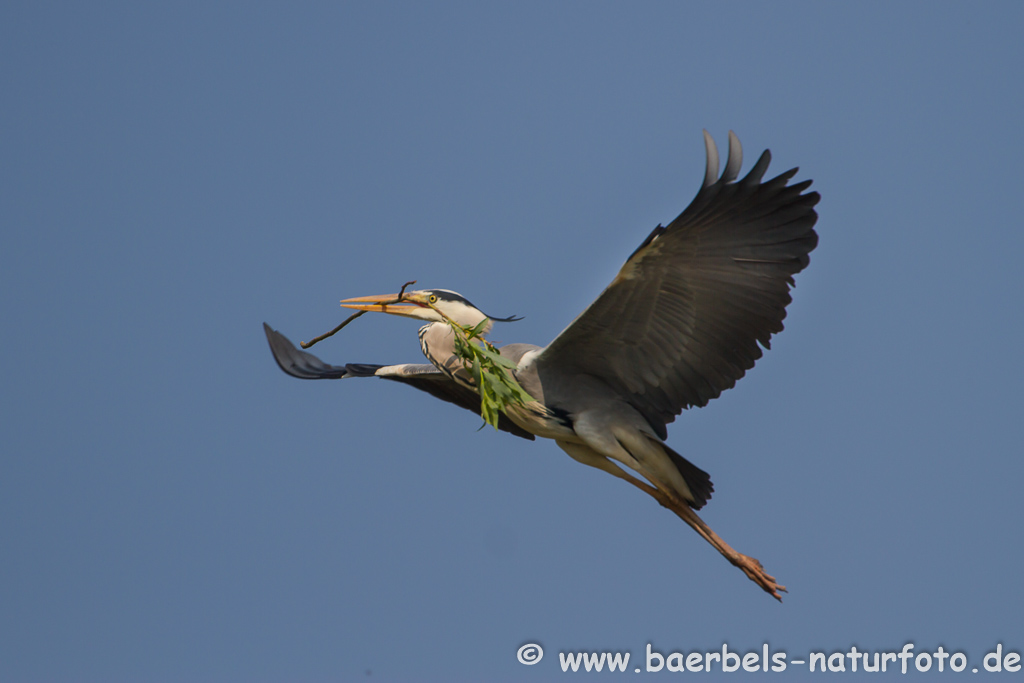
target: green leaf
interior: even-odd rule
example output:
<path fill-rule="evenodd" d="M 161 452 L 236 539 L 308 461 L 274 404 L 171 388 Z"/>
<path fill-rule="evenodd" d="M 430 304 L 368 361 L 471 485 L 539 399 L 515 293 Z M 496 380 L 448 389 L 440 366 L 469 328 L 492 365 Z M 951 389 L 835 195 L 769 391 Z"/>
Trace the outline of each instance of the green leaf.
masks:
<path fill-rule="evenodd" d="M 481 336 L 488 321 L 484 320 L 474 327 L 462 326 L 442 314 L 453 331 L 455 353 L 470 370 L 481 399 L 481 415 L 485 421 L 496 429 L 501 412 L 505 412 L 509 407 L 521 406 L 536 400 L 521 387 L 512 374 L 517 365 L 510 360 L 501 356 L 497 349 Z"/>

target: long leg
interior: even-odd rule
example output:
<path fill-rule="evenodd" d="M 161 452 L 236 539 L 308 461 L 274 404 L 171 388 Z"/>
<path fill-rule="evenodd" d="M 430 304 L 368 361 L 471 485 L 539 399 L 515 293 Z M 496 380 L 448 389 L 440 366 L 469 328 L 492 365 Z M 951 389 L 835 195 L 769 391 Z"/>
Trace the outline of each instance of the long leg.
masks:
<path fill-rule="evenodd" d="M 562 441 L 555 442 L 574 459 L 582 463 L 609 473 L 628 482 L 651 496 L 663 506 L 677 515 L 723 555 L 730 563 L 739 568 L 753 581 L 765 591 L 782 602 L 780 592 L 786 592 L 785 586 L 780 585 L 773 576 L 767 574 L 759 561 L 736 551 L 720 537 L 684 502 L 676 500 L 664 492 L 629 474 L 605 457 L 585 445 Z"/>

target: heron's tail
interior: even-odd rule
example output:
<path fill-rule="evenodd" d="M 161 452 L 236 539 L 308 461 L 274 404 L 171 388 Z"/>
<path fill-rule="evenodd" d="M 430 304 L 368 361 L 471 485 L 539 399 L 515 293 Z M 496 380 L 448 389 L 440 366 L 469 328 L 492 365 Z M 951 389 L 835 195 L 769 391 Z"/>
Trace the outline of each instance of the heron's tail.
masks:
<path fill-rule="evenodd" d="M 670 458 L 689 488 L 694 500 L 688 504 L 695 510 L 700 509 L 711 499 L 714 487 L 709 474 L 693 464 L 662 442 L 657 442 Z"/>

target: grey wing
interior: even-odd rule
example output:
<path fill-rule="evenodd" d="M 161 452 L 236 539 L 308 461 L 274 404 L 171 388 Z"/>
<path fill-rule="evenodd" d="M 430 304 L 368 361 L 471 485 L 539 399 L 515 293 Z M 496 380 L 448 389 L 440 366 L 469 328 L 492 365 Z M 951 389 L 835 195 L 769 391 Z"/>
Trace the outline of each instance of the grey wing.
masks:
<path fill-rule="evenodd" d="M 378 377 L 409 385 L 442 400 L 480 414 L 480 398 L 474 391 L 457 384 L 430 364 L 402 364 L 398 365 L 350 364 L 339 366 L 327 364 L 314 355 L 298 349 L 283 335 L 264 323 L 264 329 L 275 361 L 286 374 L 301 379 L 343 379 L 351 377 Z M 531 440 L 535 439 L 534 435 L 520 428 L 502 413 L 499 419 L 498 429 Z"/>
<path fill-rule="evenodd" d="M 817 244 L 815 207 L 821 197 L 815 192 L 804 193 L 811 181 L 787 185 L 797 168 L 762 183 L 771 155 L 766 149 L 746 178 L 736 181 L 743 159 L 738 139 L 730 131 L 728 160 L 722 176 L 718 180 L 718 152 L 712 137 L 704 131 L 707 159 L 705 182 L 690 206 L 666 227 L 658 226 L 629 258 L 606 290 L 535 359 L 543 383 L 557 385 L 566 372 L 596 375 L 641 412 L 663 439 L 666 425 L 686 407 L 705 405 L 735 384 L 762 354 L 759 344 L 769 349 L 771 335 L 782 330 L 794 275 L 809 264 L 809 253 Z"/>

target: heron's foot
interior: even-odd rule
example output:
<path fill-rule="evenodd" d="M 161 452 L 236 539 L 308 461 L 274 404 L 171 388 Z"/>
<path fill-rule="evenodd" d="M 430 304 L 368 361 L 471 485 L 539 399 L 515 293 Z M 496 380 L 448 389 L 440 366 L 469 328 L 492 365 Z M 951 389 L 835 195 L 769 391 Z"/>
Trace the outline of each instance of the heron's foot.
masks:
<path fill-rule="evenodd" d="M 781 602 L 782 600 L 779 592 L 787 592 L 786 587 L 777 583 L 775 577 L 766 573 L 761 563 L 756 559 L 740 553 L 736 553 L 736 558 L 730 558 L 735 566 L 739 567 L 750 579 L 760 586 L 763 590 L 771 595 Z"/>

